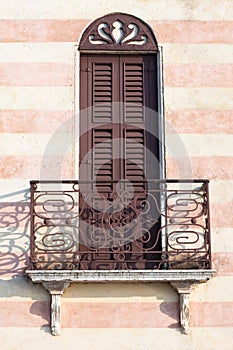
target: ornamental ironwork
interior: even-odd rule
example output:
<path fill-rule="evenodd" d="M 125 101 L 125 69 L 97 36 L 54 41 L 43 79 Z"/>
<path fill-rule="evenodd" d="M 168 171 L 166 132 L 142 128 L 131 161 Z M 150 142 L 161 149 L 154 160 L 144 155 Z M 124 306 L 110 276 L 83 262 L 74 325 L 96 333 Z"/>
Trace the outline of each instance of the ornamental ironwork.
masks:
<path fill-rule="evenodd" d="M 208 187 L 208 180 L 189 180 L 185 181 L 177 180 L 146 180 L 143 186 L 136 181 L 132 182 L 122 180 L 107 182 L 49 181 L 31 181 L 31 245 L 30 268 L 44 270 L 48 269 L 67 270 L 123 270 L 164 269 L 211 269 Z"/>

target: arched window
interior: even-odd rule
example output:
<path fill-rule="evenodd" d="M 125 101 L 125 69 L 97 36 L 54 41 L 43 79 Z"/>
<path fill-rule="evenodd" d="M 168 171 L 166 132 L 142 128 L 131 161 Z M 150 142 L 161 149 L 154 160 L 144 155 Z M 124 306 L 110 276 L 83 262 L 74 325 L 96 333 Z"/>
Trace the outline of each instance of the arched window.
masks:
<path fill-rule="evenodd" d="M 159 220 L 149 224 L 145 217 L 159 218 L 160 214 L 156 211 L 160 203 L 160 199 L 156 191 L 158 185 L 156 181 L 161 177 L 161 133 L 159 115 L 158 72 L 158 48 L 156 40 L 150 27 L 141 20 L 133 16 L 120 13 L 114 13 L 95 20 L 82 35 L 79 48 L 80 52 L 80 167 L 79 175 L 80 180 L 88 183 L 88 192 L 96 191 L 95 206 L 93 210 L 93 202 L 87 206 L 80 198 L 80 203 L 85 206 L 86 222 L 92 221 L 95 227 L 90 230 L 88 239 L 87 229 L 83 229 L 85 237 L 81 238 L 83 255 L 81 260 L 85 262 L 85 255 L 88 262 L 83 264 L 83 269 L 106 268 L 120 268 L 119 255 L 125 268 L 154 268 L 160 266 L 160 257 L 152 252 L 161 250 L 160 224 Z M 146 213 L 146 206 L 150 207 L 150 213 Z M 96 249 L 95 244 L 98 244 L 98 254 Z"/>

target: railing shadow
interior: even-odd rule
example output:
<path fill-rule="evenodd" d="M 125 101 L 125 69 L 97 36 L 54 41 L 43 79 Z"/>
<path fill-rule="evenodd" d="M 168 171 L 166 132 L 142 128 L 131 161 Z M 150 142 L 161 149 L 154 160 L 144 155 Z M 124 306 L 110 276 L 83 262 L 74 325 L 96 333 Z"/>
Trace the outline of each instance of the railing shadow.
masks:
<path fill-rule="evenodd" d="M 30 189 L 25 189 L 0 196 L 0 275 L 5 279 L 9 279 L 18 276 L 22 276 L 27 266 L 29 257 L 30 237 L 29 227 L 30 219 Z"/>

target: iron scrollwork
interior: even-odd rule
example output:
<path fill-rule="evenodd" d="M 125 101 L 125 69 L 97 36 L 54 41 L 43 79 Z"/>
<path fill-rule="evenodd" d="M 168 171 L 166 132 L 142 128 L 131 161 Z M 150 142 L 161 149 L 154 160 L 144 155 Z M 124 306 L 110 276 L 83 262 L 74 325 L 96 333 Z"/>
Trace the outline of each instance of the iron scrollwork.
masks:
<path fill-rule="evenodd" d="M 188 187 L 178 182 L 167 182 L 148 180 L 145 184 L 143 190 L 138 191 L 136 184 L 120 184 L 112 183 L 113 191 L 105 193 L 99 190 L 101 183 L 94 187 L 92 183 L 85 184 L 85 190 L 82 190 L 82 185 L 71 181 L 59 183 L 60 190 L 49 189 L 50 184 L 46 184 L 47 189 L 43 189 L 40 183 L 32 184 L 31 268 L 36 269 L 82 269 L 86 270 L 105 269 L 109 270 L 154 269 L 205 269 L 210 267 L 209 221 L 208 204 L 208 184 L 204 182 L 196 184 L 188 183 Z M 167 246 L 162 248 L 161 242 L 164 238 Z"/>

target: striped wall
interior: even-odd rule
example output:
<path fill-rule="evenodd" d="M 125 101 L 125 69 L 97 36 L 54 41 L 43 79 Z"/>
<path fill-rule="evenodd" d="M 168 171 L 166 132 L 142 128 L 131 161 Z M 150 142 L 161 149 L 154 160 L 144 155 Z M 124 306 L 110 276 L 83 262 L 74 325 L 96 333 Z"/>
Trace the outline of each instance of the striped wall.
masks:
<path fill-rule="evenodd" d="M 233 62 L 233 4 L 231 0 L 155 0 L 107 1 L 43 0 L 35 2 L 24 0 L 0 1 L 0 178 L 0 199 L 5 217 L 1 219 L 0 242 L 0 345 L 2 350 L 39 348 L 50 349 L 125 349 L 155 349 L 159 348 L 179 350 L 231 350 L 233 335 L 233 214 L 233 114 Z M 28 218 L 29 212 L 28 188 L 30 179 L 56 178 L 59 173 L 63 178 L 75 178 L 75 146 L 74 142 L 75 122 L 75 78 L 75 69 L 77 42 L 86 26 L 97 17 L 116 11 L 125 12 L 138 16 L 150 24 L 163 51 L 165 111 L 166 121 L 182 141 L 188 153 L 193 178 L 210 178 L 211 219 L 213 260 L 216 276 L 206 284 L 201 285 L 194 290 L 191 296 L 191 334 L 186 336 L 181 334 L 178 323 L 178 298 L 172 288 L 166 284 L 123 284 L 73 285 L 65 291 L 62 301 L 62 322 L 63 332 L 60 337 L 52 337 L 49 333 L 49 300 L 47 292 L 24 278 L 23 273 L 29 254 Z M 170 141 L 173 136 L 167 127 L 167 178 L 176 177 L 178 169 L 169 149 Z M 64 158 L 54 149 L 47 146 L 51 135 L 55 135 L 55 144 L 61 144 L 67 136 L 71 141 Z"/>

